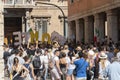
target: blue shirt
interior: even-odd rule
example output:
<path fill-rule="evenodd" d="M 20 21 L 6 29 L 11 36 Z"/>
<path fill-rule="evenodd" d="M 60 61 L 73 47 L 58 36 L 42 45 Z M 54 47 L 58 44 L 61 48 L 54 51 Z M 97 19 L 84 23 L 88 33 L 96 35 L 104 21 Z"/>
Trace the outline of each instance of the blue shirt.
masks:
<path fill-rule="evenodd" d="M 88 62 L 86 62 L 84 58 L 80 58 L 79 60 L 74 61 L 74 63 L 76 66 L 76 77 L 80 78 L 83 77 L 87 77 L 86 72 L 88 65 L 89 67 Z"/>
<path fill-rule="evenodd" d="M 108 65 L 108 66 L 105 71 L 108 76 L 109 80 L 120 80 L 120 63 L 116 61 L 115 60 L 112 64 Z"/>

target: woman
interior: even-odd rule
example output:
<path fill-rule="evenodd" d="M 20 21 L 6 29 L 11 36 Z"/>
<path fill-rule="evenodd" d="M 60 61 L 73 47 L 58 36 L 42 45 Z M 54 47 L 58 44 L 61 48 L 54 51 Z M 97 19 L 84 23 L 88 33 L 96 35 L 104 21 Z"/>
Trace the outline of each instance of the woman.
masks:
<path fill-rule="evenodd" d="M 15 57 L 14 60 L 12 68 L 12 76 L 13 74 L 12 80 L 24 80 L 24 78 L 29 72 L 29 70 L 25 67 L 23 65 L 19 64 L 19 61 L 17 57 Z M 23 70 L 27 72 L 25 73 L 24 75 Z"/>
<path fill-rule="evenodd" d="M 68 53 L 67 61 L 67 65 L 66 69 L 67 67 L 66 80 L 74 80 L 73 72 L 75 68 L 75 64 L 74 66 L 73 61 L 75 57 L 74 58 L 74 53 L 72 51 Z"/>
<path fill-rule="evenodd" d="M 60 68 L 63 74 L 61 77 L 62 77 L 62 80 L 64 80 L 66 75 L 66 67 L 67 63 L 66 58 L 66 53 L 62 52 L 61 53 L 60 64 Z"/>
<path fill-rule="evenodd" d="M 101 52 L 99 56 L 100 60 L 99 65 L 99 79 L 105 79 L 105 75 L 104 77 L 105 72 L 104 74 L 106 68 L 110 63 L 107 59 L 107 55 L 103 52 Z"/>
<path fill-rule="evenodd" d="M 25 63 L 23 64 L 29 71 L 29 73 L 25 79 L 25 80 L 29 80 L 27 79 L 32 80 L 36 80 L 36 77 L 34 73 L 34 68 L 32 64 L 31 65 L 30 60 L 28 56 L 26 56 L 24 57 Z"/>

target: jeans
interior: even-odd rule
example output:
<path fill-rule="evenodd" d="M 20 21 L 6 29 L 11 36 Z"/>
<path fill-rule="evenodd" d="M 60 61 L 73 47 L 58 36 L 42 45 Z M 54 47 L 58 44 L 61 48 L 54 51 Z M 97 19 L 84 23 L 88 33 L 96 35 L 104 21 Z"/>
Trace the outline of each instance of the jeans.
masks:
<path fill-rule="evenodd" d="M 48 75 L 48 67 L 47 69 L 46 67 L 44 76 L 43 80 L 47 80 L 46 79 Z"/>

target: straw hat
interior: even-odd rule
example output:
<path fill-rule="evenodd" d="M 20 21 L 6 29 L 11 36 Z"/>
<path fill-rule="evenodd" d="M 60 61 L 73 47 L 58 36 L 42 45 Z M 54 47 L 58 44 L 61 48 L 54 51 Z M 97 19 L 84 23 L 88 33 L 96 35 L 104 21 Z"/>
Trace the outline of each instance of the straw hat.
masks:
<path fill-rule="evenodd" d="M 88 53 L 90 55 L 94 55 L 95 54 L 93 50 L 89 50 Z"/>
<path fill-rule="evenodd" d="M 81 50 L 83 49 L 79 46 L 77 46 L 76 50 Z"/>
<path fill-rule="evenodd" d="M 104 52 L 101 52 L 99 56 L 100 59 L 104 59 L 108 57 L 107 56 Z"/>

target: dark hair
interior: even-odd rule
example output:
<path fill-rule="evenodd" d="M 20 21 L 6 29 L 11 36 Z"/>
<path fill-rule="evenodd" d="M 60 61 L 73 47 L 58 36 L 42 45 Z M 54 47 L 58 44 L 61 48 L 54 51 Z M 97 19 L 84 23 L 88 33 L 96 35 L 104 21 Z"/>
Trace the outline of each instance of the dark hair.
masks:
<path fill-rule="evenodd" d="M 17 54 L 15 55 L 19 54 L 20 51 L 17 49 L 16 48 L 14 53 Z"/>
<path fill-rule="evenodd" d="M 24 57 L 25 63 L 28 59 L 29 61 L 29 57 L 27 56 Z"/>
<path fill-rule="evenodd" d="M 19 59 L 16 57 L 15 57 L 13 62 L 14 66 L 16 63 L 19 63 Z M 17 61 L 16 62 L 16 60 L 17 60 Z"/>
<path fill-rule="evenodd" d="M 38 48 L 37 50 L 36 48 L 36 52 L 38 55 L 38 53 L 42 54 L 42 50 Z"/>
<path fill-rule="evenodd" d="M 66 57 L 66 53 L 62 52 L 61 51 L 62 57 Z"/>
<path fill-rule="evenodd" d="M 72 58 L 74 55 L 72 51 L 69 51 L 68 53 L 68 57 L 69 57 L 71 61 L 72 59 Z"/>
<path fill-rule="evenodd" d="M 54 53 L 55 54 L 57 52 L 59 52 L 59 50 L 55 50 Z"/>
<path fill-rule="evenodd" d="M 80 58 L 83 57 L 83 53 L 81 52 L 78 53 L 78 54 Z"/>

